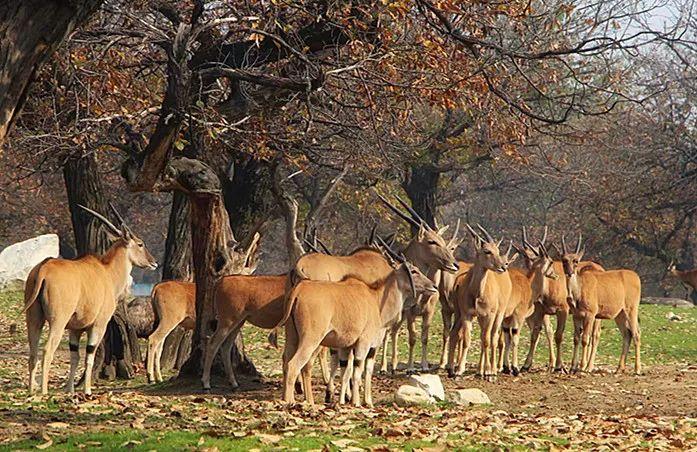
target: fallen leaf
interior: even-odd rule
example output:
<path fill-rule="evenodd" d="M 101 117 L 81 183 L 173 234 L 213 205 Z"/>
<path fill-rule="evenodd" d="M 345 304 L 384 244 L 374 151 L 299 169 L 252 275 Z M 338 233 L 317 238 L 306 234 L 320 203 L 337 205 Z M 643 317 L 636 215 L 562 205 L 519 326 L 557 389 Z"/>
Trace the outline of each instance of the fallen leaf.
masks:
<path fill-rule="evenodd" d="M 273 444 L 280 442 L 283 438 L 282 436 L 269 434 L 257 434 L 258 438 L 262 444 L 268 445 Z"/>
<path fill-rule="evenodd" d="M 348 446 L 353 443 L 355 443 L 355 441 L 350 439 L 338 439 L 340 440 L 335 440 L 331 441 L 331 444 L 337 447 L 342 449 L 347 447 Z"/>
<path fill-rule="evenodd" d="M 52 422 L 47 424 L 46 423 L 46 427 L 53 429 L 63 429 L 68 428 L 71 426 L 69 424 L 62 422 Z"/>
<path fill-rule="evenodd" d="M 46 449 L 53 445 L 53 441 L 47 434 L 43 433 L 42 437 L 46 442 L 43 443 L 36 446 L 37 449 Z"/>

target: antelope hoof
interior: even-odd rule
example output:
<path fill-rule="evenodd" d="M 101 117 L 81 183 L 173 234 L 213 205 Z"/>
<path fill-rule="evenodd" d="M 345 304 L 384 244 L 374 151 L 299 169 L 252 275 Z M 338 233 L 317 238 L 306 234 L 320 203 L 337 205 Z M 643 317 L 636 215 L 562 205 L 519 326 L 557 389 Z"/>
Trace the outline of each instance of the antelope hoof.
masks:
<path fill-rule="evenodd" d="M 452 368 L 448 368 L 450 369 L 447 369 L 447 373 L 449 378 L 455 378 L 457 376 L 455 372 Z"/>
<path fill-rule="evenodd" d="M 211 388 L 209 387 L 205 388 L 204 386 L 203 391 L 206 394 L 210 394 L 211 392 Z"/>
<path fill-rule="evenodd" d="M 520 372 L 529 372 L 531 368 L 532 367 L 528 365 L 524 365 L 520 370 Z"/>
<path fill-rule="evenodd" d="M 512 375 L 514 376 L 518 376 L 520 374 L 520 370 L 516 367 L 512 367 L 511 370 Z"/>
<path fill-rule="evenodd" d="M 553 371 L 556 373 L 568 373 L 566 368 L 562 367 L 555 367 Z"/>
<path fill-rule="evenodd" d="M 418 371 L 416 369 L 412 368 L 406 370 L 406 375 L 413 375 L 418 373 Z"/>
<path fill-rule="evenodd" d="M 502 369 L 501 373 L 505 374 L 509 374 L 511 373 L 511 369 L 506 365 L 504 365 Z"/>

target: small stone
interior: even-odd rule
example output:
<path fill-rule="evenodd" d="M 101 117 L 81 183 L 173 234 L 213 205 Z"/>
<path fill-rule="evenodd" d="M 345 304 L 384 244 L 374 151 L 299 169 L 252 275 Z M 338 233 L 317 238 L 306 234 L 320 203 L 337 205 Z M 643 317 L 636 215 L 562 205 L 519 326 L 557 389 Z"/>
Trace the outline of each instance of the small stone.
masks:
<path fill-rule="evenodd" d="M 682 319 L 680 316 L 671 311 L 666 314 L 666 318 L 671 321 L 681 321 Z"/>
<path fill-rule="evenodd" d="M 445 400 L 445 391 L 441 380 L 439 376 L 434 374 L 419 374 L 410 376 L 409 383 L 420 388 L 425 390 L 430 396 L 438 400 Z"/>
<path fill-rule="evenodd" d="M 476 388 L 470 388 L 468 389 L 460 389 L 449 391 L 447 395 L 447 401 L 459 405 L 463 405 L 467 406 L 473 404 L 491 404 L 491 401 L 486 393 Z"/>
<path fill-rule="evenodd" d="M 394 396 L 394 399 L 397 405 L 402 406 L 409 406 L 429 404 L 433 404 L 435 401 L 425 390 L 417 386 L 409 385 L 402 385 L 397 390 Z"/>

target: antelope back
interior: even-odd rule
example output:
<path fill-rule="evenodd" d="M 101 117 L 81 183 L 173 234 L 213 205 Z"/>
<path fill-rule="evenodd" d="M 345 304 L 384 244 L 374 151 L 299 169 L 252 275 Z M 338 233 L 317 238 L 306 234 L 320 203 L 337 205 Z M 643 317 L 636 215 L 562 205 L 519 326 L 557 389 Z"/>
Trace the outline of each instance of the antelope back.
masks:
<path fill-rule="evenodd" d="M 310 253 L 301 257 L 296 264 L 295 269 L 298 275 L 307 279 L 321 281 L 340 281 L 348 276 L 352 276 L 368 284 L 384 279 L 393 269 L 381 253 L 373 249 L 367 248 L 358 250 L 347 256 L 334 256 L 317 253 Z"/>

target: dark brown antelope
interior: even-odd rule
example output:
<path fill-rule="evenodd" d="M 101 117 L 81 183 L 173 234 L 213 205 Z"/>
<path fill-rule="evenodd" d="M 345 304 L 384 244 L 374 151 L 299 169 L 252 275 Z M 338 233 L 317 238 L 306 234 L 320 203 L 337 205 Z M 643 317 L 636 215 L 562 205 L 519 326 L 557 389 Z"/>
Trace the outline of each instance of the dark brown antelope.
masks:
<path fill-rule="evenodd" d="M 91 394 L 91 382 L 95 351 L 103 336 L 107 325 L 115 310 L 118 300 L 128 291 L 132 266 L 154 269 L 158 266 L 141 239 L 137 237 L 125 223 L 116 210 L 111 206 L 120 223 L 118 228 L 103 216 L 83 206 L 79 206 L 107 226 L 107 232 L 114 243 L 103 255 L 88 255 L 72 260 L 56 258 L 46 259 L 31 270 L 25 285 L 24 310 L 26 317 L 29 345 L 29 391 L 34 393 L 38 358 L 38 347 L 43 325 L 47 321 L 49 325 L 49 333 L 44 349 L 42 368 L 42 393 L 47 394 L 50 366 L 65 329 L 69 330 L 69 343 L 71 359 L 70 370 L 66 390 L 74 393 L 74 381 L 79 359 L 79 341 L 83 332 L 87 332 L 85 387 L 85 394 Z"/>
<path fill-rule="evenodd" d="M 697 269 L 687 270 L 678 270 L 676 266 L 672 260 L 671 261 L 667 269 L 667 273 L 677 279 L 681 282 L 685 290 L 685 299 L 690 299 L 690 287 L 693 291 L 697 290 Z"/>

